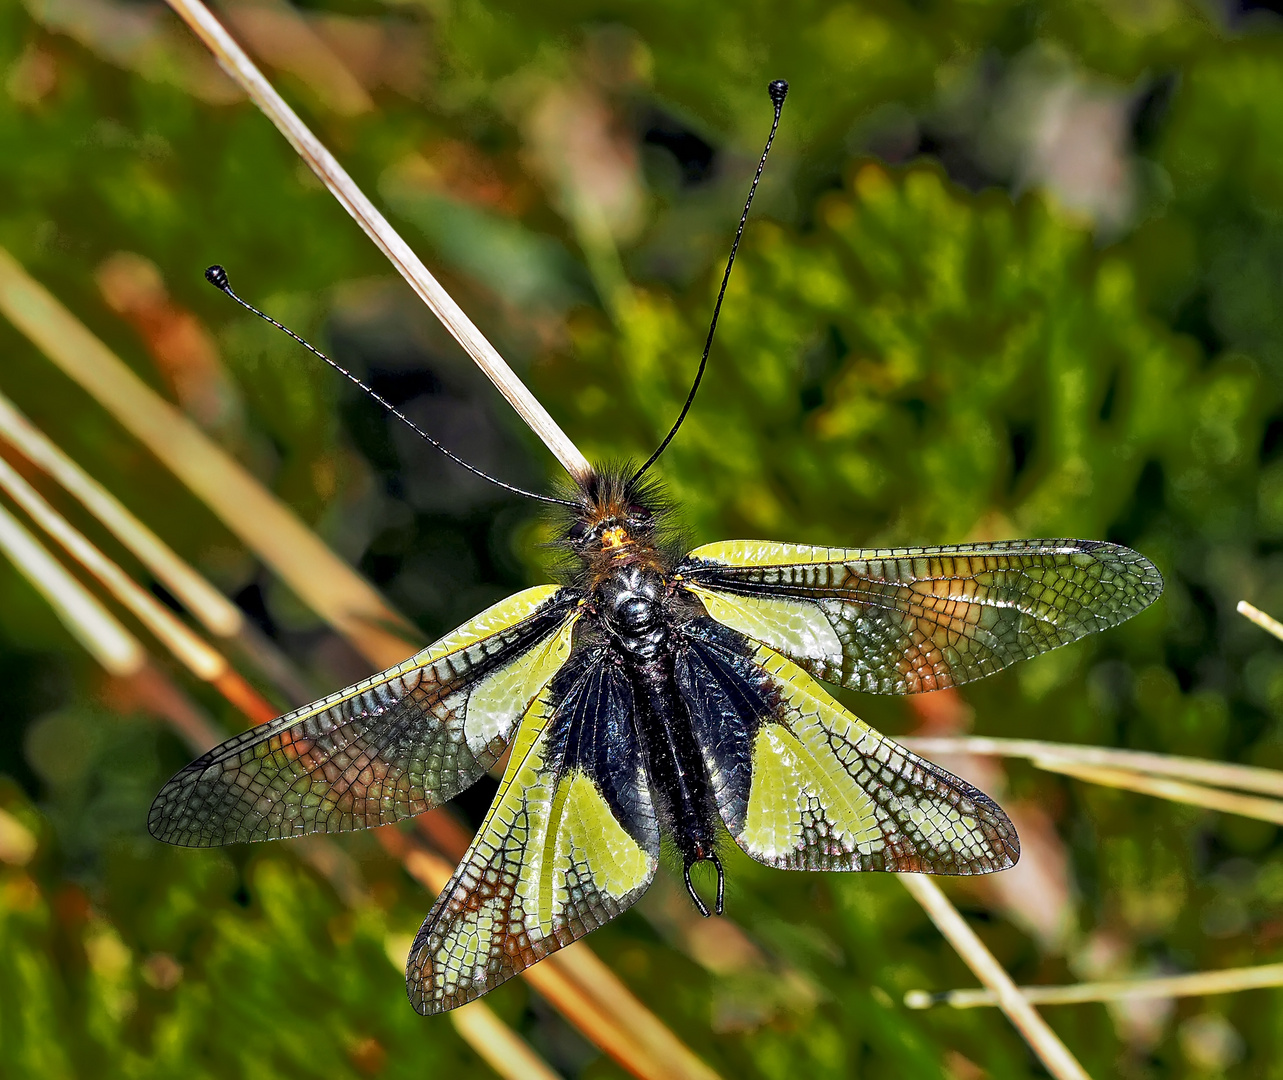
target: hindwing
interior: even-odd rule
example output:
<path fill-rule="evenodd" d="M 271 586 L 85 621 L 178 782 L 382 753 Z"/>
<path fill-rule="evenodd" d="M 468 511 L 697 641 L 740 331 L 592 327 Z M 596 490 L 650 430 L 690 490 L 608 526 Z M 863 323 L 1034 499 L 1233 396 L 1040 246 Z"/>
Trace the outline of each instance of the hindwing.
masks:
<path fill-rule="evenodd" d="M 417 935 L 407 963 L 407 990 L 419 1013 L 440 1013 L 476 998 L 551 953 L 595 929 L 630 906 L 650 884 L 658 864 L 660 845 L 658 825 L 634 724 L 635 704 L 630 680 L 605 647 L 576 645 L 569 662 L 533 702 L 520 727 L 500 789 L 469 849 Z"/>
<path fill-rule="evenodd" d="M 1016 829 L 998 806 L 971 785 L 897 745 L 848 712 L 803 670 L 779 653 L 707 618 L 690 622 L 675 653 L 675 675 L 688 706 L 695 735 L 705 759 L 719 812 L 737 844 L 755 860 L 784 869 L 913 871 L 940 874 L 982 874 L 1009 868 L 1019 857 Z"/>
<path fill-rule="evenodd" d="M 332 833 L 386 824 L 436 807 L 477 780 L 502 754 L 523 711 L 568 658 L 578 607 L 577 594 L 552 585 L 522 591 L 495 605 L 400 665 L 224 742 L 176 774 L 155 798 L 147 822 L 152 835 L 168 843 L 200 847 L 321 832 Z"/>
<path fill-rule="evenodd" d="M 1128 548 L 1103 542 L 1072 540 L 1030 540 L 940 547 L 859 550 L 752 541 L 727 541 L 692 551 L 673 576 L 701 600 L 710 617 L 772 647 L 820 678 L 857 690 L 879 693 L 917 693 L 959 685 L 1122 622 L 1149 606 L 1162 592 L 1162 578 L 1151 562 Z"/>

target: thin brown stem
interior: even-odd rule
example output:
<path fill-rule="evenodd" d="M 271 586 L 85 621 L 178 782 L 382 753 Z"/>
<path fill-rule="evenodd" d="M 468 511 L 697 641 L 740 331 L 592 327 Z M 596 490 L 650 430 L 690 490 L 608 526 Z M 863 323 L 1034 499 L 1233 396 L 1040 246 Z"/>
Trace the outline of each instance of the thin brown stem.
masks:
<path fill-rule="evenodd" d="M 1240 601 L 1237 606 L 1237 612 L 1278 639 L 1283 640 L 1283 624 L 1246 601 Z"/>
<path fill-rule="evenodd" d="M 246 622 L 239 608 L 188 566 L 177 554 L 26 418 L 5 395 L 0 394 L 0 436 L 28 460 L 46 472 L 98 519 L 210 632 L 222 637 L 234 637 L 242 631 Z"/>
<path fill-rule="evenodd" d="M 583 942 L 577 942 L 524 969 L 520 975 L 589 1040 L 641 1080 L 718 1080 L 718 1076 L 633 994 Z M 445 889 L 453 874 L 453 864 L 435 852 L 428 850 L 394 827 L 384 827 L 375 832 L 381 843 L 434 898 Z"/>
<path fill-rule="evenodd" d="M 1031 1004 L 1070 1004 L 1128 1000 L 1216 995 L 1252 989 L 1283 986 L 1283 963 L 1168 976 L 1081 983 L 1064 986 L 1031 986 L 1018 988 L 1021 996 Z M 921 990 L 908 991 L 905 996 L 906 1007 L 925 1010 L 938 1004 L 960 1009 L 998 1005 L 998 1000 L 993 991 L 967 988 L 937 993 Z"/>
<path fill-rule="evenodd" d="M 919 902 L 938 929 L 985 987 L 994 994 L 998 1005 L 1033 1050 L 1050 1074 L 1058 1080 L 1090 1080 L 1085 1070 L 1046 1022 L 1020 993 L 1009 975 L 931 878 L 920 874 L 900 874 L 899 878 L 909 892 Z"/>
<path fill-rule="evenodd" d="M 454 1027 L 498 1075 L 506 1080 L 560 1080 L 560 1076 L 543 1060 L 517 1032 L 497 1016 L 487 1004 L 481 1001 L 473 1001 L 451 1012 L 450 1019 Z"/>
<path fill-rule="evenodd" d="M 1039 740 L 996 738 L 973 736 L 949 736 L 945 737 L 906 737 L 899 740 L 905 747 L 925 756 L 941 754 L 963 754 L 1028 758 L 1037 763 L 1061 762 L 1174 777 L 1212 786 L 1238 789 L 1283 798 L 1283 772 L 1271 769 L 1149 752 L 1087 745 L 1059 743 Z"/>
<path fill-rule="evenodd" d="M 1168 778 L 1151 776 L 1124 769 L 1113 769 L 1060 761 L 1034 759 L 1035 766 L 1091 783 L 1131 791 L 1186 804 L 1283 825 L 1283 801 L 1244 794 Z"/>
<path fill-rule="evenodd" d="M 42 594 L 61 622 L 95 660 L 112 675 L 122 677 L 136 674 L 147 665 L 146 653 L 138 639 L 94 596 L 55 559 L 39 541 L 9 512 L 0 505 L 0 552 L 36 590 Z"/>
<path fill-rule="evenodd" d="M 149 592 L 145 590 L 63 517 L 4 459 L 0 457 L 0 488 L 77 562 L 100 582 L 115 599 L 141 622 L 197 678 L 211 683 L 231 668 L 226 659 L 191 630 Z"/>
<path fill-rule="evenodd" d="M 297 152 L 378 247 L 573 478 L 579 480 L 590 475 L 591 465 L 478 329 L 332 155 L 274 89 L 251 60 L 200 0 L 167 0 L 176 13 L 192 28 L 221 64 L 294 147 Z"/>
<path fill-rule="evenodd" d="M 374 588 L 324 544 L 311 529 L 186 417 L 159 396 L 5 250 L 0 247 L 0 312 L 145 445 L 302 599 L 346 638 L 380 670 L 413 653 L 416 631 L 386 603 Z"/>

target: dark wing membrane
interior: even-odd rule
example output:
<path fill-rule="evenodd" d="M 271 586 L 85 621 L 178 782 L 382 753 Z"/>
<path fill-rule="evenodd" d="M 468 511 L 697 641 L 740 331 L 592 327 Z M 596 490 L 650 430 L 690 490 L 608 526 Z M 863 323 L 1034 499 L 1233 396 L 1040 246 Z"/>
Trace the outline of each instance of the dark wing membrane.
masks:
<path fill-rule="evenodd" d="M 516 593 L 396 667 L 224 742 L 172 777 L 151 806 L 147 825 L 153 836 L 168 843 L 198 847 L 358 829 L 389 823 L 437 806 L 477 780 L 501 755 L 522 712 L 567 659 L 578 608 L 577 595 L 552 585 Z"/>
<path fill-rule="evenodd" d="M 710 775 L 719 812 L 737 844 L 755 860 L 784 869 L 902 871 L 960 875 L 988 873 L 1012 867 L 1020 855 L 1016 830 L 1001 808 L 971 785 L 897 745 L 845 710 L 796 665 L 773 650 L 711 620 L 700 618 L 688 624 L 675 651 L 675 673 Z"/>
<path fill-rule="evenodd" d="M 407 989 L 415 1009 L 424 1014 L 445 1011 L 466 1003 L 618 915 L 641 895 L 654 877 L 660 849 L 658 826 L 634 725 L 634 696 L 627 675 L 598 648 L 577 646 L 566 666 L 537 698 L 522 721 L 501 787 L 472 845 L 416 937 L 407 964 Z"/>
<path fill-rule="evenodd" d="M 859 690 L 878 693 L 917 693 L 963 684 L 1124 621 L 1153 603 L 1162 592 L 1162 578 L 1152 563 L 1129 548 L 1103 542 L 1072 540 L 1032 540 L 926 548 L 859 550 L 734 540 L 691 551 L 674 575 L 699 598 L 712 618 L 776 649 L 820 678 Z"/>

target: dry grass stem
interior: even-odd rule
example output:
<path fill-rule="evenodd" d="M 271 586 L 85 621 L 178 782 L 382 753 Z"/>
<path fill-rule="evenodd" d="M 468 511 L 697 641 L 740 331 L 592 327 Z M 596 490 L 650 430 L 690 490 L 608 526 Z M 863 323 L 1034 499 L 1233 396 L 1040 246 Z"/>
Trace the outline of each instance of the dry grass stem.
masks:
<path fill-rule="evenodd" d="M 0 506 L 0 550 L 12 563 L 18 571 L 48 602 L 59 619 L 90 654 L 112 675 L 123 677 L 137 674 L 146 664 L 146 654 L 140 642 L 77 580 L 55 559 L 25 527 L 4 508 Z"/>
<path fill-rule="evenodd" d="M 315 697 L 270 640 L 265 639 L 231 601 L 129 511 L 116 497 L 87 473 L 27 419 L 5 395 L 0 392 L 0 437 L 32 464 L 41 468 L 84 506 L 211 634 L 233 641 L 250 661 L 295 704 L 303 704 Z M 234 701 L 239 708 L 252 702 L 252 697 Z M 224 692 L 236 689 L 228 685 Z"/>
<path fill-rule="evenodd" d="M 646 1080 L 717 1080 L 718 1076 L 665 1026 L 581 941 L 557 952 L 522 972 L 522 977 L 590 1041 L 631 1073 Z M 433 898 L 445 888 L 453 874 L 454 864 L 435 852 L 426 849 L 395 828 L 386 826 L 375 833 L 386 850 L 400 859 L 405 868 Z"/>
<path fill-rule="evenodd" d="M 1052 768 L 1050 763 L 1061 762 L 1181 778 L 1208 785 L 1256 792 L 1283 798 L 1283 772 L 1271 769 L 1156 753 L 1033 740 L 960 736 L 956 737 L 908 737 L 898 740 L 907 748 L 926 756 L 937 754 L 966 754 L 1029 758 L 1041 767 Z"/>
<path fill-rule="evenodd" d="M 220 637 L 234 637 L 242 631 L 245 620 L 239 609 L 200 575 L 193 570 L 168 546 L 29 421 L 6 396 L 0 393 L 0 436 L 28 460 L 46 472 L 103 524 L 208 631 Z"/>
<path fill-rule="evenodd" d="M 1237 612 L 1278 639 L 1283 640 L 1283 624 L 1246 601 L 1240 601 L 1237 606 Z"/>
<path fill-rule="evenodd" d="M 257 723 L 266 722 L 278 714 L 278 710 L 261 696 L 232 666 L 224 656 L 191 630 L 147 590 L 142 587 L 63 517 L 4 459 L 0 457 L 0 488 L 76 561 L 86 570 L 196 677 L 211 684 L 234 705 Z"/>
<path fill-rule="evenodd" d="M 1020 995 L 1031 1004 L 1070 1004 L 1156 998 L 1207 996 L 1260 988 L 1283 986 L 1283 963 L 1161 977 L 1081 983 L 1067 986 L 1032 986 L 1019 988 Z M 905 993 L 905 1005 L 913 1009 L 925 1009 L 939 1004 L 962 1009 L 997 1005 L 997 997 L 990 990 L 960 989 L 939 993 L 917 990 Z"/>
<path fill-rule="evenodd" d="M 345 209 L 352 216 L 535 433 L 576 480 L 591 472 L 589 463 L 475 325 L 470 320 L 335 159 L 277 93 L 256 66 L 199 0 L 169 0 L 170 6 L 182 17 L 218 60 L 287 139 Z"/>
<path fill-rule="evenodd" d="M 1050 1074 L 1058 1080 L 1089 1080 L 1085 1070 L 1046 1022 L 1023 997 L 1007 973 L 931 878 L 920 874 L 899 874 L 899 879 L 923 908 L 936 926 L 975 975 L 995 996 L 998 1005 L 1028 1043 Z"/>
<path fill-rule="evenodd" d="M 213 681 L 230 670 L 227 659 L 205 642 L 78 531 L 57 511 L 4 459 L 0 457 L 0 488 L 24 510 L 30 518 L 63 547 L 65 551 L 100 582 L 115 599 L 135 616 L 190 671 L 203 681 Z"/>
<path fill-rule="evenodd" d="M 450 1019 L 456 1030 L 497 1073 L 506 1080 L 559 1080 L 559 1074 L 554 1071 L 535 1052 L 524 1039 L 498 1017 L 484 1002 L 474 1001 L 451 1012 Z"/>
<path fill-rule="evenodd" d="M 1067 762 L 1035 759 L 1034 764 L 1046 770 L 1070 776 L 1087 782 L 1141 793 L 1173 801 L 1283 825 L 1283 801 L 1241 794 L 1182 781 L 1137 773 L 1127 770 L 1103 768 Z"/>
<path fill-rule="evenodd" d="M 718 1075 L 673 1034 L 671 1030 L 633 994 L 606 964 L 581 940 L 569 946 L 528 970 L 528 980 L 548 998 L 551 992 L 565 1005 L 575 1003 L 575 1014 L 595 1030 L 626 1033 L 630 1045 L 620 1047 L 626 1058 L 616 1058 L 636 1075 L 647 1080 L 717 1080 Z"/>
<path fill-rule="evenodd" d="M 912 737 L 901 740 L 907 748 L 923 755 L 961 753 L 1028 758 L 1038 768 L 1105 786 L 1118 788 L 1283 825 L 1283 772 L 1263 768 L 1136 751 L 1038 741 L 963 736 L 959 737 Z M 1234 788 L 1278 797 L 1269 799 L 1223 789 Z"/>
<path fill-rule="evenodd" d="M 371 586 L 323 543 L 301 520 L 175 408 L 161 398 L 0 247 L 0 310 L 67 375 L 95 397 L 122 425 L 139 439 L 308 605 L 346 637 L 377 668 L 389 667 L 414 652 L 416 633 Z"/>
<path fill-rule="evenodd" d="M 74 497 L 212 634 L 233 641 L 244 655 L 297 706 L 317 696 L 304 686 L 301 678 L 270 640 L 265 639 L 230 600 L 121 504 L 111 492 L 97 482 L 36 427 L 0 391 L 0 439 L 44 471 Z M 229 665 L 221 687 L 241 710 L 257 716 L 259 697 L 240 693 L 249 687 Z"/>

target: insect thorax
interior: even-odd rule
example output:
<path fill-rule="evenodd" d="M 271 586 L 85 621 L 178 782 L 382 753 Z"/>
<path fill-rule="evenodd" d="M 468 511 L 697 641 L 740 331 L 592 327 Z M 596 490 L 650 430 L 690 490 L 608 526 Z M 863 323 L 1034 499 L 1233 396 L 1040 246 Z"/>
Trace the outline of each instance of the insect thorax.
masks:
<path fill-rule="evenodd" d="M 638 661 L 653 660 L 664 649 L 668 636 L 668 624 L 663 607 L 668 586 L 663 574 L 655 566 L 633 563 L 616 567 L 598 586 L 596 591 L 600 613 L 612 635 L 625 652 Z"/>

